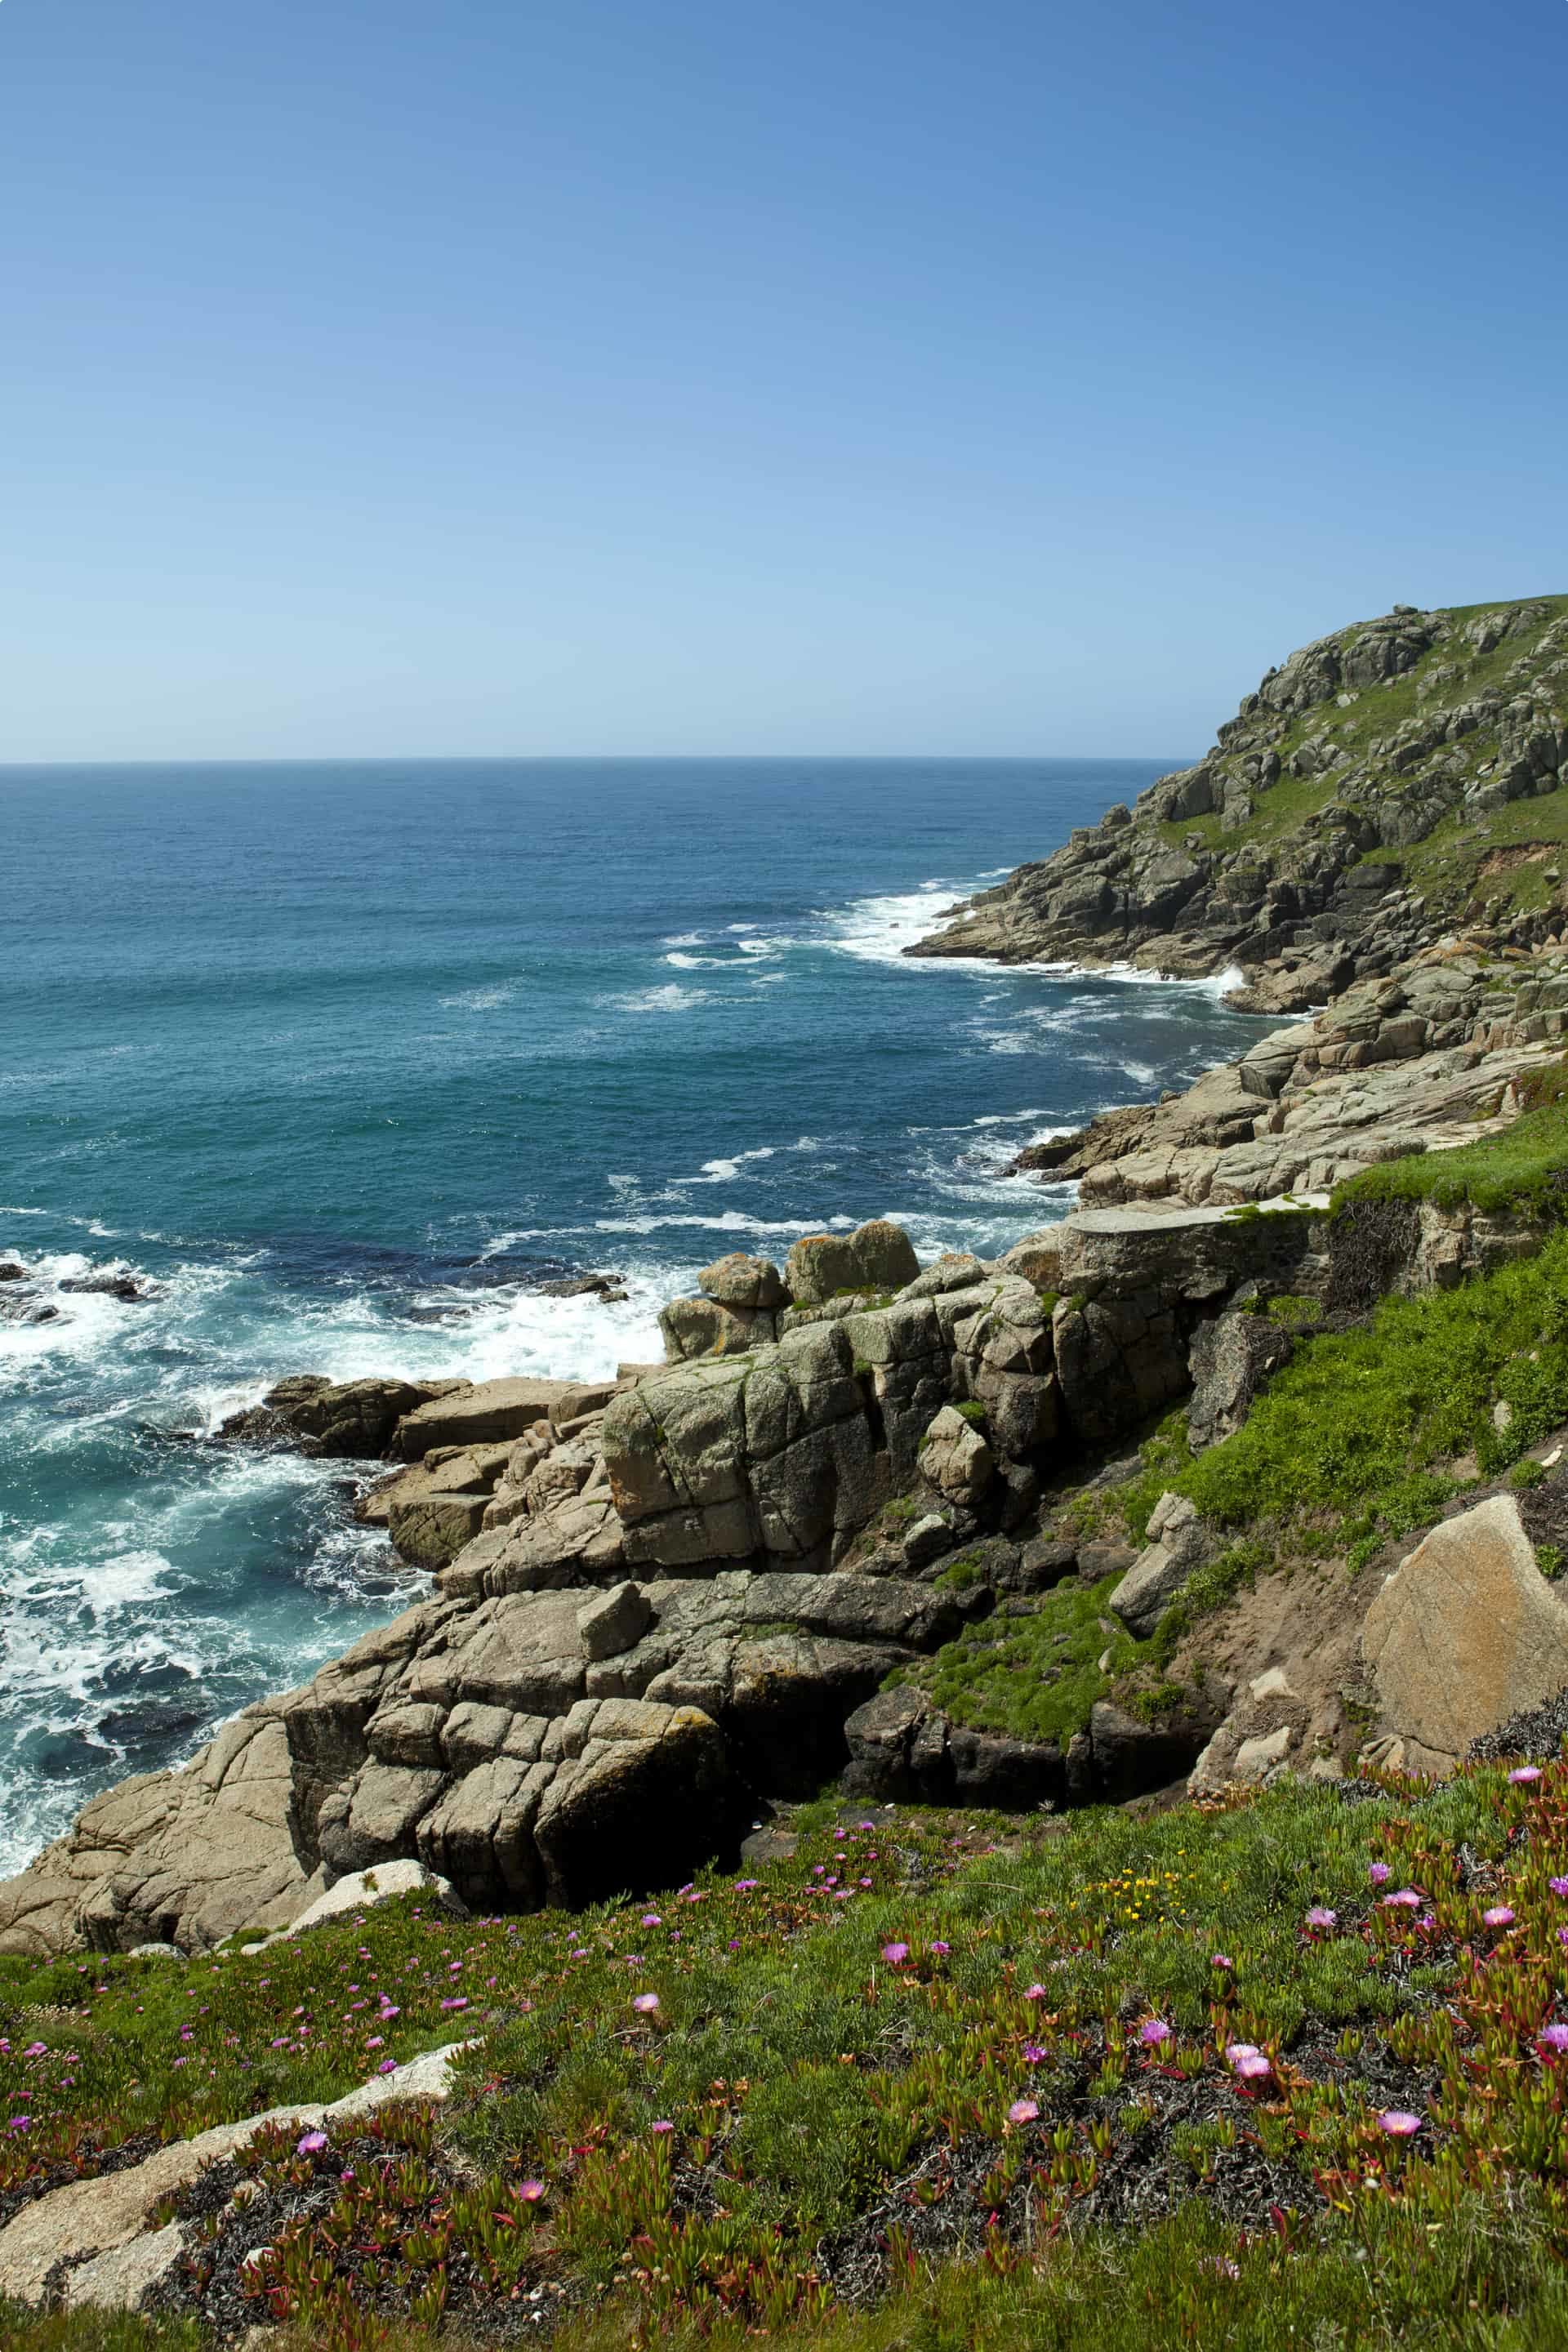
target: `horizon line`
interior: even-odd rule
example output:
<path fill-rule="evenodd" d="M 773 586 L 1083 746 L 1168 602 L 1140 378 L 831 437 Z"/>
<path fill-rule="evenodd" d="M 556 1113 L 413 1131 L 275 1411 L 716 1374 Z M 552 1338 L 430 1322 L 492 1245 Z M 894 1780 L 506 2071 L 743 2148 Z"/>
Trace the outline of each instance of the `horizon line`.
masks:
<path fill-rule="evenodd" d="M 202 754 L 141 755 L 126 759 L 52 757 L 0 760 L 0 780 L 12 773 L 42 770 L 79 772 L 110 770 L 178 768 L 218 768 L 363 767 L 398 761 L 479 766 L 567 763 L 663 765 L 734 762 L 778 764 L 806 761 L 837 764 L 1029 764 L 1072 761 L 1104 764 L 1147 763 L 1169 756 L 1141 751 L 1091 752 L 1074 751 L 1045 752 L 896 751 L 869 752 L 813 751 L 763 752 L 741 751 L 689 752 L 506 752 L 464 753 L 405 751 L 353 753 L 244 755 Z M 1173 761 L 1174 768 L 1193 764 L 1190 757 Z"/>

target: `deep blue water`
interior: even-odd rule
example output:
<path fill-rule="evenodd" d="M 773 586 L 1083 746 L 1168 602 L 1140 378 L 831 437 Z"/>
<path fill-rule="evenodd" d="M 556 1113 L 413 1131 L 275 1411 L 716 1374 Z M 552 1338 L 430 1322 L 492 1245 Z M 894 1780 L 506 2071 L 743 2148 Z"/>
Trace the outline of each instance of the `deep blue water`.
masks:
<path fill-rule="evenodd" d="M 0 771 L 0 1243 L 49 1279 L 123 1265 L 163 1286 L 151 1306 L 60 1294 L 58 1322 L 0 1328 L 0 1869 L 24 1861 L 99 1786 L 180 1756 L 247 1699 L 296 1681 L 423 1585 L 348 1517 L 343 1474 L 280 1456 L 251 1461 L 189 1442 L 286 1370 L 585 1374 L 658 1353 L 656 1307 L 727 1247 L 782 1254 L 795 1233 L 885 1213 L 908 1223 L 923 1255 L 959 1244 L 991 1249 L 1062 1212 L 1068 1196 L 1000 1173 L 1022 1141 L 1193 1076 L 1255 1032 L 1201 986 L 900 960 L 952 898 L 1049 848 L 1173 762 L 412 761 L 318 766 Z M 627 1276 L 628 1304 L 544 1298 L 538 1281 L 587 1267 Z"/>

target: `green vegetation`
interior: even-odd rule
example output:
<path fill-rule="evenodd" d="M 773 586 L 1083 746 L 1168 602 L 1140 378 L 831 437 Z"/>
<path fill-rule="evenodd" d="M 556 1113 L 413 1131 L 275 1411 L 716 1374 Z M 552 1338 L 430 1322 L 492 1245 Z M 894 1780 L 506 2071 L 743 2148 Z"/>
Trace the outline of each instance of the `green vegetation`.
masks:
<path fill-rule="evenodd" d="M 1544 1221 L 1568 1214 L 1568 1065 L 1555 1062 L 1530 1077 L 1538 1107 L 1526 1109 L 1504 1132 L 1451 1150 L 1422 1153 L 1376 1165 L 1335 1189 L 1331 1214 L 1340 1218 L 1365 1202 L 1429 1200 L 1445 1210 L 1468 1204 L 1492 1214 L 1516 1213 Z"/>
<path fill-rule="evenodd" d="M 1120 1580 L 1119 1571 L 1089 1588 L 1069 1581 L 1056 1587 L 1024 1616 L 995 1614 L 968 1627 L 934 1654 L 904 1670 L 900 1679 L 923 1688 L 955 1722 L 1029 1739 L 1065 1741 L 1087 1724 L 1090 1708 L 1116 1680 L 1152 1654 L 1107 1613 L 1110 1594 Z M 1103 1671 L 1099 1661 L 1110 1653 Z"/>
<path fill-rule="evenodd" d="M 1291 835 L 1331 826 L 1348 780 L 1357 770 L 1371 769 L 1382 792 L 1419 790 L 1426 762 L 1402 778 L 1380 767 L 1380 744 L 1411 719 L 1436 715 L 1481 697 L 1515 691 L 1512 671 L 1568 612 L 1568 596 L 1514 600 L 1544 608 L 1540 627 L 1532 638 L 1507 637 L 1489 654 L 1475 655 L 1458 634 L 1468 621 L 1508 604 L 1452 609 L 1453 632 L 1402 676 L 1314 707 L 1293 720 L 1274 747 L 1284 769 L 1309 738 L 1337 747 L 1344 756 L 1318 774 L 1298 777 L 1284 772 L 1273 785 L 1258 790 L 1252 817 L 1234 826 L 1216 814 L 1164 822 L 1157 828 L 1169 845 L 1181 847 L 1194 835 L 1212 853 L 1252 846 L 1271 856 Z M 1568 845 L 1568 792 L 1560 789 L 1544 796 L 1517 801 L 1477 822 L 1468 813 L 1451 813 L 1421 843 L 1401 849 L 1373 848 L 1368 859 L 1398 864 L 1412 888 L 1458 912 L 1474 898 L 1490 902 L 1499 914 L 1531 911 L 1554 902 L 1560 888 L 1545 877 L 1552 848 Z M 1496 730 L 1482 727 L 1434 752 L 1432 759 L 1451 757 L 1457 747 L 1472 775 L 1497 757 Z M 1547 854 L 1481 873 L 1489 859 L 1536 847 Z M 1342 811 L 1348 821 L 1357 814 L 1352 803 Z"/>
<path fill-rule="evenodd" d="M 965 1400 L 958 1404 L 956 1409 L 960 1415 L 973 1425 L 984 1430 L 988 1419 L 987 1408 L 977 1400 Z"/>
<path fill-rule="evenodd" d="M 1202 1516 L 1225 1528 L 1250 1525 L 1267 1549 L 1322 1553 L 1345 1547 L 1357 1566 L 1385 1538 L 1427 1525 L 1468 1474 L 1453 1466 L 1467 1454 L 1489 1476 L 1503 1470 L 1568 1417 L 1568 1235 L 1557 1234 L 1537 1255 L 1451 1292 L 1384 1300 L 1363 1328 L 1305 1338 L 1291 1362 L 1276 1373 L 1242 1429 L 1194 1460 L 1187 1454 L 1183 1416 L 1173 1414 L 1145 1448 L 1144 1474 L 1117 1495 L 1128 1525 L 1140 1535 L 1160 1494 L 1168 1487 L 1191 1497 Z M 1512 1412 L 1506 1430 L 1495 1426 L 1492 1408 L 1500 1399 Z"/>
<path fill-rule="evenodd" d="M 1274 1295 L 1262 1304 L 1260 1310 L 1269 1320 L 1289 1327 L 1304 1324 L 1314 1324 L 1321 1320 L 1323 1309 L 1321 1300 L 1311 1297 L 1281 1293 Z"/>
<path fill-rule="evenodd" d="M 712 1877 L 650 1904 L 460 1923 L 404 1899 L 246 1961 L 0 1963 L 7 2106 L 32 2122 L 0 2142 L 6 2189 L 89 2171 L 131 2132 L 169 2135 L 285 2095 L 341 2088 L 381 2062 L 366 2028 L 402 2048 L 475 2034 L 445 2112 L 407 2105 L 319 2147 L 273 2126 L 241 2160 L 239 2207 L 196 2189 L 174 2204 L 213 2216 L 195 2240 L 184 2291 L 283 2325 L 279 2352 L 363 2352 L 516 2342 L 542 2301 L 560 2352 L 672 2342 L 732 2345 L 781 2331 L 830 2352 L 1077 2345 L 1086 2325 L 1114 2352 L 1191 2346 L 1387 2347 L 1408 2327 L 1457 2352 L 1544 2352 L 1567 2325 L 1568 2135 L 1555 2041 L 1542 2034 L 1568 2007 L 1568 1895 L 1552 1876 L 1568 1845 L 1568 1764 L 1525 1784 L 1480 1767 L 1430 1794 L 1396 1783 L 1361 1805 L 1297 1782 L 1243 1804 L 1142 1820 L 1108 1809 L 1020 1833 L 972 1817 L 814 1807 L 798 1853 L 752 1878 Z M 196 2352 L 187 2323 L 40 2318 L 0 2314 L 16 2352 Z"/>

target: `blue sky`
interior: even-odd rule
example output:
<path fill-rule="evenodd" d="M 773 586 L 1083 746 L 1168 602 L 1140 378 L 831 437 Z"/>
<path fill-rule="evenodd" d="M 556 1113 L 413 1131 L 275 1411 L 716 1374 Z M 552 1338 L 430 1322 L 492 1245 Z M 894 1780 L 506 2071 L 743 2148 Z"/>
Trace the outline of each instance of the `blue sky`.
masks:
<path fill-rule="evenodd" d="M 1473 5 L 1058 5 L 1058 0 L 5 0 L 0 6 L 0 760 L 559 752 L 1194 753 L 1268 663 L 1319 632 L 1400 601 L 1439 604 L 1568 588 L 1563 0 Z"/>

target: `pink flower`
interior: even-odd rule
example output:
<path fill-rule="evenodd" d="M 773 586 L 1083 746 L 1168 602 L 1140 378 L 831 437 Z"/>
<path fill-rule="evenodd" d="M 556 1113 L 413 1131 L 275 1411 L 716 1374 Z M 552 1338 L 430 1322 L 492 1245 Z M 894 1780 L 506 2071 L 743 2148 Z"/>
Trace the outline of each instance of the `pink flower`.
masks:
<path fill-rule="evenodd" d="M 882 1948 L 882 1957 L 891 1965 L 900 1965 L 909 1958 L 910 1948 L 906 1942 L 896 1941 L 886 1944 Z"/>
<path fill-rule="evenodd" d="M 29 2059 L 47 2054 L 47 2045 L 41 2041 L 35 2041 L 25 2049 L 23 2055 Z"/>
<path fill-rule="evenodd" d="M 1385 1885 L 1391 1874 L 1390 1865 L 1381 1862 L 1373 1862 L 1368 1867 L 1368 1877 L 1370 1884 L 1375 1887 Z"/>
<path fill-rule="evenodd" d="M 655 1927 L 662 1924 L 661 1916 L 651 1912 L 643 1916 L 640 1922 L 641 1926 L 645 1927 Z"/>
<path fill-rule="evenodd" d="M 1234 1961 L 1229 1955 L 1218 1952 L 1211 1955 L 1209 1964 L 1212 1968 L 1227 1971 L 1234 1969 Z"/>
<path fill-rule="evenodd" d="M 1260 2081 L 1272 2072 L 1270 2062 L 1257 2045 L 1237 2042 L 1226 2047 L 1225 2055 L 1237 2079 L 1243 2081 Z"/>
<path fill-rule="evenodd" d="M 1039 2111 L 1037 2102 L 1026 2098 L 1021 2098 L 1013 2102 L 1007 2112 L 1007 2119 L 1012 2125 L 1022 2126 L 1034 2122 L 1038 2116 Z"/>
<path fill-rule="evenodd" d="M 753 1891 L 761 1882 L 753 1878 L 748 1878 L 735 1882 L 737 1891 Z"/>
<path fill-rule="evenodd" d="M 468 1998 L 463 1996 L 444 1998 L 440 2004 L 441 2009 L 445 2011 L 464 2010 L 468 2004 Z"/>
<path fill-rule="evenodd" d="M 1321 1906 L 1310 1906 L 1305 1916 L 1305 1923 L 1309 1928 L 1326 1931 L 1332 1930 L 1337 1925 L 1337 1913 L 1331 1908 Z"/>
<path fill-rule="evenodd" d="M 1045 2048 L 1037 2043 L 1030 2042 L 1024 2043 L 1021 2053 L 1026 2064 L 1035 2065 L 1040 2063 L 1046 2059 L 1047 2053 Z"/>
<path fill-rule="evenodd" d="M 655 2119 L 649 2127 L 654 2134 L 663 2136 L 672 2134 L 674 2129 L 673 2121 L 664 2118 Z"/>
<path fill-rule="evenodd" d="M 1392 2109 L 1380 2112 L 1376 2118 L 1379 2127 L 1388 2136 L 1400 2138 L 1410 2137 L 1421 2128 L 1422 2117 L 1409 2111 Z"/>
<path fill-rule="evenodd" d="M 384 2037 L 378 2034 L 367 2037 L 365 2045 L 367 2049 L 374 2049 L 384 2046 Z"/>
<path fill-rule="evenodd" d="M 542 2200 L 546 2192 L 544 2181 L 535 2179 L 530 2179 L 521 2183 L 516 2192 L 520 2201 L 526 2203 L 535 2203 Z"/>
<path fill-rule="evenodd" d="M 1549 1879 L 1549 1888 L 1552 1895 L 1559 1897 L 1568 1896 L 1568 1876 L 1554 1876 Z"/>
<path fill-rule="evenodd" d="M 940 1957 L 947 1957 L 951 1951 L 951 1946 L 946 1941 L 934 1940 L 928 1945 L 929 1953 Z"/>
<path fill-rule="evenodd" d="M 1382 1897 L 1383 1907 L 1417 1909 L 1422 1898 L 1415 1889 L 1405 1888 Z"/>
<path fill-rule="evenodd" d="M 1042 1983 L 1035 1982 L 1025 1990 L 1023 1998 L 1030 2001 L 1043 2001 L 1047 1996 L 1047 1990 Z"/>
<path fill-rule="evenodd" d="M 1143 2047 L 1157 2048 L 1173 2038 L 1172 2028 L 1163 2020 L 1155 2018 L 1145 2021 L 1139 2032 L 1139 2041 Z"/>
<path fill-rule="evenodd" d="M 378 2074 L 388 2074 L 397 2070 L 397 2063 L 390 2058 L 380 2063 L 376 2070 Z"/>
<path fill-rule="evenodd" d="M 1524 1765 L 1510 1771 L 1507 1778 L 1510 1783 L 1515 1785 L 1529 1785 L 1540 1780 L 1542 1776 L 1541 1768 L 1533 1765 Z"/>
<path fill-rule="evenodd" d="M 642 2014 L 651 2014 L 659 2009 L 659 1997 L 655 1992 L 642 1992 L 634 1997 L 631 2005 L 635 2012 Z"/>
<path fill-rule="evenodd" d="M 300 2137 L 297 2144 L 297 2152 L 301 2155 L 314 2155 L 328 2147 L 328 2136 L 324 2131 L 310 2131 Z"/>
<path fill-rule="evenodd" d="M 26 2115 L 19 2115 L 9 2119 L 9 2128 L 13 2133 L 23 2132 L 31 2128 L 33 2118 Z"/>
<path fill-rule="evenodd" d="M 1554 2022 L 1544 2027 L 1538 2037 L 1539 2042 L 1558 2055 L 1568 2051 L 1568 2024 Z"/>
<path fill-rule="evenodd" d="M 1514 1924 L 1516 1915 L 1510 1907 L 1505 1905 L 1500 1905 L 1489 1908 L 1483 1914 L 1483 1925 L 1497 1929 L 1506 1928 Z"/>

